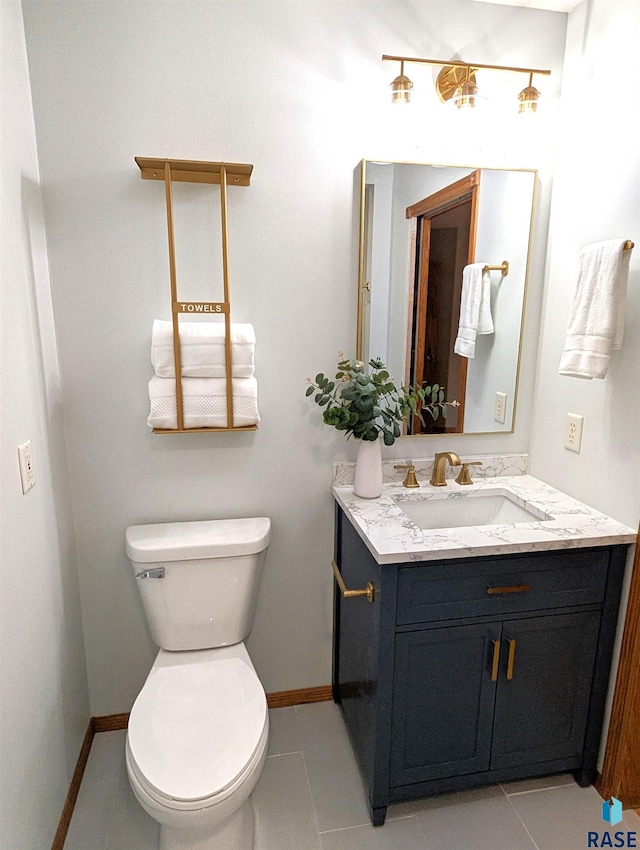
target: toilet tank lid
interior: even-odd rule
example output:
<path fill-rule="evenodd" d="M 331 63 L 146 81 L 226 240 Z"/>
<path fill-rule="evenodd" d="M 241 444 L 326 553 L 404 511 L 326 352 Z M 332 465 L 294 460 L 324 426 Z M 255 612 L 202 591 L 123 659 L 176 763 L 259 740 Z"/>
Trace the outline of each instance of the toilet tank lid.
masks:
<path fill-rule="evenodd" d="M 271 523 L 269 517 L 248 518 L 153 524 L 132 526 L 126 529 L 126 551 L 129 558 L 136 563 L 151 563 L 247 555 L 257 553 L 267 548 L 271 538 Z"/>

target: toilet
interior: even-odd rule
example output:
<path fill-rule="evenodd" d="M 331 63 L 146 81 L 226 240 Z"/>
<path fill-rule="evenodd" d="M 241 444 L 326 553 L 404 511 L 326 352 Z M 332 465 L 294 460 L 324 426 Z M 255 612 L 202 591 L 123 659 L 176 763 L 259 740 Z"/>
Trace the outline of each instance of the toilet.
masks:
<path fill-rule="evenodd" d="M 149 675 L 131 710 L 126 739 L 126 767 L 132 790 L 143 809 L 160 824 L 160 850 L 251 850 L 253 846 L 253 812 L 250 797 L 262 770 L 267 753 L 268 719 L 266 696 L 244 644 L 252 626 L 265 554 L 271 538 L 270 519 L 262 517 L 130 526 L 126 532 L 126 552 L 131 562 L 153 639 L 160 648 Z"/>

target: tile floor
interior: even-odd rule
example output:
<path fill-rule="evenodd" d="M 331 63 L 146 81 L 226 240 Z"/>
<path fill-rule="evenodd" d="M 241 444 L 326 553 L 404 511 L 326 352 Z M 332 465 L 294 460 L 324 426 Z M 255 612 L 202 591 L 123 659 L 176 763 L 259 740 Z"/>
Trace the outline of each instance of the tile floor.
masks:
<path fill-rule="evenodd" d="M 587 850 L 587 831 L 607 828 L 600 818 L 601 800 L 593 788 L 581 789 L 567 775 L 515 783 L 390 806 L 385 826 L 374 829 L 370 824 L 362 784 L 339 710 L 332 702 L 271 710 L 270 753 L 253 799 L 256 816 L 255 850 Z M 96 734 L 64 850 L 158 850 L 158 825 L 140 809 L 129 788 L 124 761 L 125 731 Z M 629 810 L 615 830 L 636 830 L 639 834 L 637 844 L 640 848 L 640 816 Z"/>

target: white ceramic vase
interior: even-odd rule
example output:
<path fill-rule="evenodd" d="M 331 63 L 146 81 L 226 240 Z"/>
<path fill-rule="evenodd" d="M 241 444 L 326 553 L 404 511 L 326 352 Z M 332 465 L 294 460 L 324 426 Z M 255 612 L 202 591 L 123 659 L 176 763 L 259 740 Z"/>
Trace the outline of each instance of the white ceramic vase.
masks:
<path fill-rule="evenodd" d="M 383 482 L 381 445 L 380 438 L 373 441 L 359 440 L 354 479 L 354 491 L 357 496 L 365 498 L 375 498 L 381 495 Z"/>

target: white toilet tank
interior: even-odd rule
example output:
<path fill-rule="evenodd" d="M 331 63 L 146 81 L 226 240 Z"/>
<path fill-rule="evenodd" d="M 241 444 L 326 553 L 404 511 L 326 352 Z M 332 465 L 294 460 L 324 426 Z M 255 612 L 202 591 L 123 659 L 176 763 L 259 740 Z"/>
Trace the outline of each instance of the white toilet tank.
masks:
<path fill-rule="evenodd" d="M 153 639 L 160 648 L 176 651 L 220 647 L 244 641 L 252 627 L 264 558 L 271 536 L 271 525 L 269 517 L 250 518 L 141 525 L 129 527 L 126 532 L 126 553 L 131 560 Z"/>

